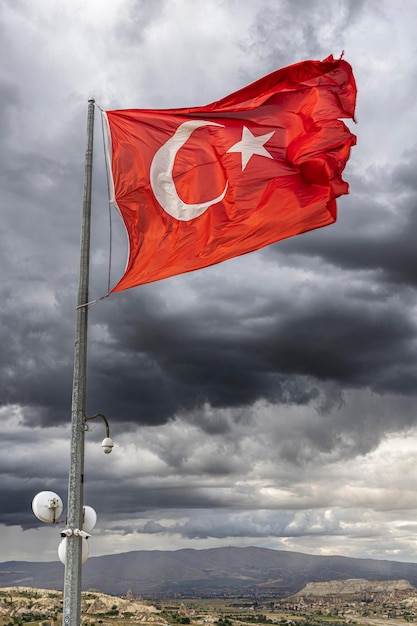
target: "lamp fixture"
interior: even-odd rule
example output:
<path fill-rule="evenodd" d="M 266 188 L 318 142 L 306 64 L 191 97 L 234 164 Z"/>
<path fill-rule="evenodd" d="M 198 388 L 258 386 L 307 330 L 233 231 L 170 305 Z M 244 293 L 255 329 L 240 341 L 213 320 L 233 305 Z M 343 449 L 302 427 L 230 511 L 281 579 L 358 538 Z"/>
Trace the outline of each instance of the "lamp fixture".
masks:
<path fill-rule="evenodd" d="M 110 454 L 114 446 L 113 440 L 110 437 L 110 433 L 108 420 L 107 420 L 106 416 L 101 413 L 98 413 L 90 417 L 84 417 L 85 432 L 89 430 L 87 422 L 96 419 L 100 417 L 105 423 L 106 431 L 106 436 L 103 440 L 101 445 L 105 454 Z"/>

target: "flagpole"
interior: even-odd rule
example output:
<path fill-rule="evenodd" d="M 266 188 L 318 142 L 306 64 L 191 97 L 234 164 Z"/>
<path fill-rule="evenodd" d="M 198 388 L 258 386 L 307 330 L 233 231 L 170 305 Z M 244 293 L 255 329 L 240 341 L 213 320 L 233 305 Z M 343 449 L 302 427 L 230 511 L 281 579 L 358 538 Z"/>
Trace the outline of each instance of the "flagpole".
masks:
<path fill-rule="evenodd" d="M 82 216 L 78 297 L 78 305 L 76 311 L 76 325 L 73 378 L 71 424 L 71 445 L 68 489 L 67 527 L 71 529 L 82 529 L 83 517 L 84 448 L 86 405 L 87 336 L 88 326 L 88 311 L 90 247 L 92 178 L 95 99 L 89 99 L 88 106 Z M 81 576 L 82 554 L 82 537 L 73 535 L 66 537 L 66 554 L 63 608 L 63 626 L 80 626 L 81 608 Z"/>

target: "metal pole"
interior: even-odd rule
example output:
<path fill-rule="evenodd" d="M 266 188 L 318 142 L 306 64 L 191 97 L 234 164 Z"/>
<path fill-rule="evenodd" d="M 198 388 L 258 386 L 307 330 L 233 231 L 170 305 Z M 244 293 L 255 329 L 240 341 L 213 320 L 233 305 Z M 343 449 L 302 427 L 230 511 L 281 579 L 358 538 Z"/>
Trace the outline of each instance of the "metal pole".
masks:
<path fill-rule="evenodd" d="M 71 449 L 68 491 L 67 524 L 70 529 L 82 528 L 83 505 L 84 453 L 84 420 L 86 412 L 86 387 L 88 308 L 89 273 L 91 206 L 93 151 L 94 123 L 94 99 L 89 99 L 88 106 L 83 201 L 82 225 L 81 230 L 79 282 L 77 307 L 72 400 L 71 426 Z M 81 577 L 82 537 L 73 535 L 66 538 L 66 557 L 63 604 L 63 626 L 80 626 L 81 608 Z"/>

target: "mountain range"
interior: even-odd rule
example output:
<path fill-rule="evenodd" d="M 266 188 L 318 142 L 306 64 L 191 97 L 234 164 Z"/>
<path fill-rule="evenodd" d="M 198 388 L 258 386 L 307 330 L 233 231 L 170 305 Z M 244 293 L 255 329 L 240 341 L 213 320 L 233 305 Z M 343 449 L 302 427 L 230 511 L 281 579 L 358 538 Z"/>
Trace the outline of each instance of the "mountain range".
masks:
<path fill-rule="evenodd" d="M 358 578 L 372 580 L 393 580 L 404 579 L 417 588 L 417 563 L 404 563 L 385 560 L 361 559 L 338 556 L 320 556 L 254 547 L 228 547 L 199 550 L 187 549 L 172 551 L 137 551 L 90 558 L 83 567 L 83 590 L 94 589 L 108 594 L 123 595 L 130 590 L 133 594 L 147 598 L 170 597 L 285 597 L 294 594 L 310 582 L 320 582 Z M 29 562 L 10 561 L 0 563 L 0 587 L 23 586 L 63 590 L 64 568 L 60 562 Z"/>

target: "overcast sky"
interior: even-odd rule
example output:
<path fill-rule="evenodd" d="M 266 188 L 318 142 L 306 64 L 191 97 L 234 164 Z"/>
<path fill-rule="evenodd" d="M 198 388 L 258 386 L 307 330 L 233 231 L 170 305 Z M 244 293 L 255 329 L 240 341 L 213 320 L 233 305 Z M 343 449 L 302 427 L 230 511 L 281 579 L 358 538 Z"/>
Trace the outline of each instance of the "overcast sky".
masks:
<path fill-rule="evenodd" d="M 358 139 L 343 177 L 350 183 L 350 194 L 338 200 L 339 218 L 335 224 L 209 268 L 112 295 L 91 309 L 89 319 L 88 415 L 101 412 L 108 417 L 115 446 L 111 456 L 102 454 L 103 424 L 95 422 L 86 436 L 85 503 L 97 509 L 98 523 L 89 544 L 92 556 L 141 549 L 166 550 L 236 545 L 417 562 L 417 244 L 417 56 L 415 0 L 111 0 L 0 0 L 0 157 L 1 161 L 0 284 L 0 560 L 56 560 L 59 529 L 39 523 L 31 511 L 31 499 L 40 490 L 54 490 L 67 502 L 71 397 L 87 103 L 92 96 L 102 109 L 197 106 L 212 102 L 280 67 L 304 60 L 344 55 L 354 71 L 358 87 L 357 124 L 348 123 Z M 106 294 L 109 254 L 109 213 L 100 117 L 97 109 L 95 131 L 91 287 L 91 300 Z M 112 286 L 121 278 L 126 258 L 126 237 L 118 214 L 112 214 L 113 247 Z"/>

